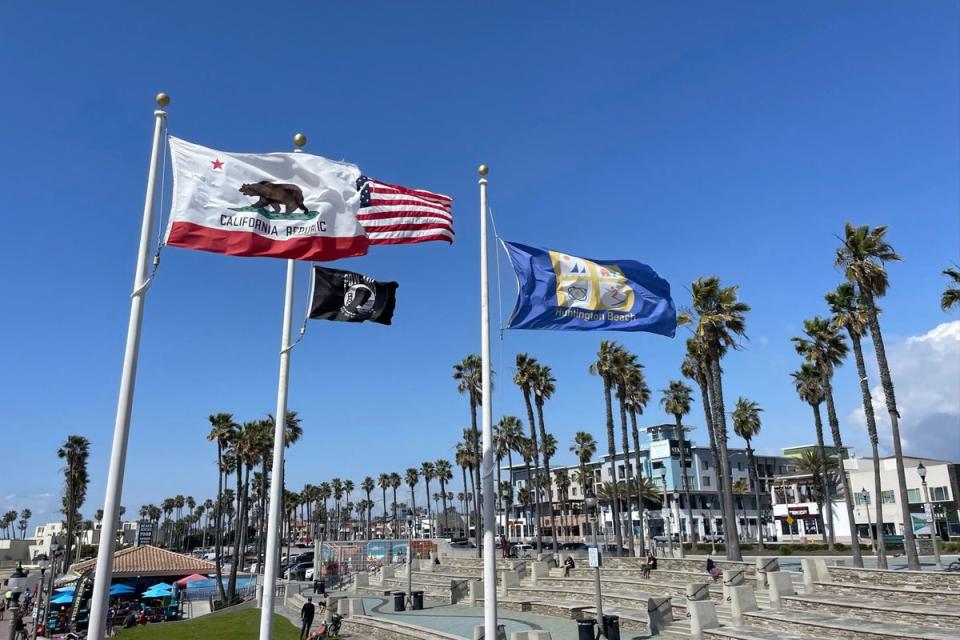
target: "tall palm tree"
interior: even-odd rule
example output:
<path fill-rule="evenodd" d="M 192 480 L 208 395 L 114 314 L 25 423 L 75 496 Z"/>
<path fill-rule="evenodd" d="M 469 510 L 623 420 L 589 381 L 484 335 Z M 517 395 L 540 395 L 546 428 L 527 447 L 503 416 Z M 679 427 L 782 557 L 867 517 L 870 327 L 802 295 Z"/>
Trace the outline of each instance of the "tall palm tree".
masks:
<path fill-rule="evenodd" d="M 506 450 L 505 453 L 507 457 L 510 470 L 510 475 L 509 482 L 512 487 L 514 484 L 514 478 L 512 458 L 512 454 L 517 448 L 517 439 L 523 435 L 523 430 L 522 421 L 517 416 L 503 416 L 497 426 L 499 436 Z"/>
<path fill-rule="evenodd" d="M 943 293 L 941 299 L 941 310 L 948 311 L 960 303 L 960 269 L 953 267 L 948 267 L 941 272 L 948 278 L 948 284 Z"/>
<path fill-rule="evenodd" d="M 389 476 L 390 482 L 390 487 L 392 491 L 392 529 L 394 537 L 399 537 L 399 531 L 397 515 L 397 490 L 402 484 L 401 476 L 396 472 L 391 472 Z"/>
<path fill-rule="evenodd" d="M 748 459 L 748 472 L 752 480 L 757 513 L 757 532 L 758 548 L 763 549 L 763 538 L 762 531 L 759 475 L 752 446 L 752 439 L 760 433 L 761 423 L 759 414 L 763 411 L 756 402 L 740 397 L 737 401 L 732 416 L 735 434 L 745 440 Z"/>
<path fill-rule="evenodd" d="M 556 381 L 549 366 L 539 365 L 535 368 L 530 387 L 532 391 L 538 419 L 540 441 L 543 445 L 542 449 L 543 457 L 544 485 L 547 499 L 548 515 L 551 525 L 551 530 L 554 552 L 559 551 L 559 546 L 557 534 L 552 491 L 552 479 L 550 463 L 553 454 L 546 445 L 549 435 L 545 429 L 543 408 L 545 401 L 551 398 L 556 389 Z M 553 449 L 555 453 L 556 446 L 555 440 Z"/>
<path fill-rule="evenodd" d="M 612 341 L 602 340 L 597 355 L 597 360 L 589 365 L 589 372 L 600 377 L 603 384 L 603 388 L 606 416 L 606 424 L 608 447 L 608 451 L 611 461 L 611 478 L 613 527 L 616 542 L 617 554 L 623 547 L 623 538 L 620 525 L 619 498 L 617 482 L 616 461 L 616 443 L 612 405 L 612 390 L 616 382 L 619 345 Z"/>
<path fill-rule="evenodd" d="M 425 483 L 425 501 L 427 505 L 427 517 L 429 537 L 433 537 L 434 528 L 433 519 L 430 501 L 430 481 L 435 478 L 435 469 L 432 462 L 426 461 L 421 463 L 420 471 Z"/>
<path fill-rule="evenodd" d="M 693 531 L 693 523 L 692 504 L 690 494 L 689 477 L 687 473 L 685 428 L 682 423 L 683 417 L 690 413 L 692 401 L 692 389 L 680 380 L 671 380 L 666 389 L 661 390 L 662 396 L 660 402 L 666 412 L 674 417 L 679 448 L 681 484 L 687 506 L 687 532 Z"/>
<path fill-rule="evenodd" d="M 452 470 L 450 462 L 444 459 L 439 459 L 434 462 L 434 474 L 440 485 L 440 493 L 442 508 L 443 519 L 440 525 L 439 532 L 441 537 L 446 535 L 445 529 L 447 521 L 447 498 L 446 483 L 452 480 Z"/>
<path fill-rule="evenodd" d="M 32 510 L 28 508 L 24 508 L 20 513 L 20 518 L 18 523 L 18 527 L 21 533 L 21 540 L 25 540 L 25 536 L 32 514 Z"/>
<path fill-rule="evenodd" d="M 532 400 L 533 389 L 540 365 L 536 360 L 524 352 L 516 355 L 516 371 L 513 380 L 521 390 L 523 396 L 527 414 L 529 429 L 529 444 L 532 457 L 534 475 L 539 476 L 540 461 L 537 428 L 537 424 L 534 416 Z M 533 498 L 536 523 L 537 551 L 542 553 L 542 524 L 541 503 L 538 480 L 532 476 L 528 475 L 533 492 Z"/>
<path fill-rule="evenodd" d="M 381 473 L 378 477 L 377 483 L 382 492 L 383 508 L 383 524 L 385 528 L 388 519 L 387 512 L 387 502 L 386 493 L 387 489 L 391 487 L 390 473 Z M 386 534 L 384 530 L 384 538 Z"/>
<path fill-rule="evenodd" d="M 211 427 L 206 439 L 216 443 L 217 449 L 218 489 L 216 500 L 217 505 L 221 503 L 224 491 L 224 452 L 239 425 L 235 422 L 231 413 L 219 413 L 208 416 Z M 214 532 L 215 548 L 215 553 L 218 559 L 222 556 L 223 534 L 223 509 L 218 506 L 215 512 Z M 218 592 L 221 602 L 227 602 L 222 576 L 221 564 L 218 560 L 216 564 L 216 576 Z"/>
<path fill-rule="evenodd" d="M 641 367 L 637 366 L 631 369 L 627 375 L 627 386 L 626 395 L 627 407 L 631 422 L 631 428 L 634 447 L 634 461 L 638 486 L 642 485 L 644 477 L 644 467 L 640 447 L 640 439 L 637 421 L 637 415 L 642 415 L 650 398 L 650 390 L 647 384 Z M 642 498 L 638 498 L 638 518 L 641 523 L 638 544 L 641 551 L 645 550 L 645 543 L 643 526 L 645 506 Z"/>
<path fill-rule="evenodd" d="M 824 512 L 824 504 L 830 500 L 829 495 L 823 491 L 825 487 L 838 485 L 837 462 L 835 458 L 826 456 L 822 450 L 816 449 L 806 449 L 801 451 L 794 464 L 797 473 L 811 476 L 811 482 L 810 487 L 813 500 L 818 506 L 818 510 L 822 515 Z"/>
<path fill-rule="evenodd" d="M 368 476 L 363 479 L 360 485 L 366 496 L 367 505 L 366 514 L 366 523 L 365 536 L 368 541 L 371 539 L 371 518 L 370 511 L 374 504 L 371 499 L 371 494 L 376 485 L 372 477 Z"/>
<path fill-rule="evenodd" d="M 820 373 L 816 366 L 808 363 L 803 363 L 800 369 L 790 374 L 794 380 L 794 385 L 799 398 L 810 405 L 813 412 L 817 443 L 817 451 L 820 458 L 827 459 L 823 434 L 823 427 L 820 406 L 824 400 L 824 391 Z M 818 476 L 820 483 L 818 489 L 824 498 L 823 507 L 820 511 L 821 531 L 828 546 L 828 551 L 833 551 L 835 542 L 832 513 L 832 502 L 826 476 Z"/>
<path fill-rule="evenodd" d="M 72 548 L 77 528 L 83 521 L 79 510 L 84 504 L 89 482 L 89 476 L 87 466 L 90 444 L 87 438 L 77 435 L 70 435 L 57 451 L 57 457 L 65 461 L 64 474 L 64 494 L 62 500 L 61 512 L 65 515 L 66 527 L 66 535 L 64 555 L 65 561 L 69 563 Z M 14 511 L 14 520 L 17 513 Z"/>
<path fill-rule="evenodd" d="M 481 484 L 479 472 L 479 453 L 482 451 L 477 423 L 477 409 L 482 405 L 482 358 L 476 354 L 470 354 L 454 365 L 453 379 L 457 382 L 457 391 L 468 396 L 471 420 L 471 446 L 477 454 L 477 460 L 473 467 L 474 501 L 476 527 L 475 532 L 475 543 L 478 557 L 481 557 L 482 547 L 480 538 L 481 520 L 478 494 Z"/>
<path fill-rule="evenodd" d="M 695 382 L 700 390 L 704 412 L 705 424 L 717 479 L 715 496 L 722 502 L 720 491 L 723 485 L 722 468 L 712 416 L 709 387 L 705 359 L 705 349 L 703 345 L 703 340 L 697 337 L 692 337 L 686 341 L 686 354 L 681 366 L 681 375 Z M 701 513 L 702 517 L 705 523 L 705 514 Z"/>
<path fill-rule="evenodd" d="M 728 439 L 723 393 L 722 376 L 720 361 L 728 348 L 739 348 L 738 338 L 745 337 L 745 315 L 750 309 L 749 305 L 739 300 L 737 286 L 722 287 L 718 276 L 697 279 L 692 286 L 692 305 L 696 318 L 695 335 L 702 339 L 703 355 L 712 406 L 712 416 L 722 472 L 721 498 L 725 520 L 729 522 L 735 518 L 729 456 L 727 443 Z M 742 557 L 739 542 L 735 536 L 728 536 L 726 543 L 727 559 L 741 561 Z"/>
<path fill-rule="evenodd" d="M 862 349 L 862 338 L 867 332 L 867 318 L 862 309 L 852 283 L 842 283 L 835 291 L 827 293 L 825 298 L 833 317 L 832 321 L 836 327 L 846 329 L 852 343 L 861 393 L 868 434 L 870 440 L 873 460 L 874 488 L 876 496 L 882 496 L 881 485 L 880 460 L 878 445 L 878 433 L 872 397 Z M 887 569 L 884 535 L 871 536 L 875 539 L 878 568 Z M 883 516 L 883 507 L 882 500 L 877 500 L 876 509 L 876 520 L 878 524 L 878 530 L 882 530 Z"/>
<path fill-rule="evenodd" d="M 529 527 L 532 520 L 528 507 L 536 501 L 535 492 L 536 477 L 532 472 L 531 466 L 533 462 L 533 445 L 531 439 L 526 437 L 520 437 L 517 444 L 518 448 L 518 452 L 524 462 L 526 473 L 527 482 L 522 488 L 518 490 L 518 503 L 523 505 L 525 514 L 526 521 Z M 539 533 L 540 526 L 540 522 L 536 521 L 536 529 Z M 525 493 L 527 499 L 521 499 L 520 494 Z"/>
<path fill-rule="evenodd" d="M 887 226 L 879 226 L 872 229 L 868 226 L 857 227 L 847 222 L 842 246 L 837 249 L 835 264 L 845 269 L 846 278 L 857 286 L 874 347 L 887 409 L 890 419 L 895 460 L 897 472 L 899 501 L 903 523 L 911 523 L 899 424 L 899 416 L 895 393 L 879 321 L 879 311 L 875 300 L 885 295 L 889 282 L 884 263 L 902 259 L 885 239 Z M 921 570 L 912 526 L 904 526 L 904 546 L 910 570 Z"/>
<path fill-rule="evenodd" d="M 738 529 L 737 536 L 739 540 L 741 530 L 744 531 L 747 529 L 746 516 L 746 512 L 743 503 L 743 496 L 749 491 L 749 487 L 747 481 L 741 478 L 732 483 L 733 492 L 736 497 L 736 502 L 741 514 L 737 518 L 738 524 L 742 523 L 742 528 Z"/>
<path fill-rule="evenodd" d="M 566 521 L 567 509 L 567 503 L 569 495 L 569 490 L 571 483 L 570 477 L 566 469 L 561 469 L 556 472 L 555 481 L 557 488 L 558 496 L 558 500 L 560 504 L 560 514 L 561 530 L 566 532 L 563 534 L 569 536 L 569 528 Z"/>
<path fill-rule="evenodd" d="M 406 470 L 405 475 L 405 482 L 410 489 L 412 511 L 414 520 L 414 525 L 416 525 L 416 511 L 415 488 L 419 481 L 420 477 L 418 469 L 411 467 Z"/>
<path fill-rule="evenodd" d="M 593 436 L 589 432 L 583 431 L 579 431 L 575 433 L 574 439 L 568 450 L 575 455 L 578 461 L 580 472 L 581 495 L 586 495 L 587 488 L 593 485 L 591 477 L 586 470 L 586 466 L 597 452 L 597 444 Z"/>
<path fill-rule="evenodd" d="M 855 523 L 854 517 L 852 495 L 849 488 L 847 473 L 843 469 L 843 446 L 834 401 L 832 387 L 832 379 L 835 368 L 841 365 L 848 352 L 848 348 L 837 328 L 827 319 L 818 316 L 812 319 L 804 321 L 804 327 L 807 337 L 793 337 L 797 353 L 804 357 L 806 361 L 816 366 L 820 374 L 827 410 L 828 420 L 833 438 L 840 472 L 840 477 L 849 523 Z M 863 567 L 857 531 L 855 526 L 851 526 L 851 543 L 854 567 Z"/>
<path fill-rule="evenodd" d="M 619 409 L 624 462 L 625 490 L 625 521 L 627 532 L 627 548 L 630 556 L 636 556 L 634 541 L 632 494 L 633 487 L 627 420 L 627 409 L 628 405 L 627 394 L 630 379 L 639 368 L 643 367 L 637 361 L 636 356 L 620 346 L 616 352 L 614 376 Z"/>

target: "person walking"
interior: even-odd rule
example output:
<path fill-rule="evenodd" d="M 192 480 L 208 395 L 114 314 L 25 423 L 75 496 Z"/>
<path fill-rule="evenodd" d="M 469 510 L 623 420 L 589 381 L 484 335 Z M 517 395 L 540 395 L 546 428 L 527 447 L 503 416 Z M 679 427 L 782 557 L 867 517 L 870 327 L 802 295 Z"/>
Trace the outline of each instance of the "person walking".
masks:
<path fill-rule="evenodd" d="M 301 610 L 301 616 L 302 624 L 300 634 L 300 640 L 305 640 L 309 637 L 312 624 L 315 613 L 315 607 L 312 602 L 312 598 L 307 598 L 307 602 L 303 606 Z"/>
<path fill-rule="evenodd" d="M 0 621 L 4 620 L 6 608 L 7 608 L 6 602 L 6 598 L 0 596 Z"/>

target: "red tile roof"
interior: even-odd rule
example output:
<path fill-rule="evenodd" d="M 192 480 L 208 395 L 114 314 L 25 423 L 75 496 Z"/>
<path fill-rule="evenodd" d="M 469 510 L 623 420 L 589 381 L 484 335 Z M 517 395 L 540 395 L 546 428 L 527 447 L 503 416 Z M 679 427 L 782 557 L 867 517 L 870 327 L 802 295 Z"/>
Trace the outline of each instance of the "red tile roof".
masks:
<path fill-rule="evenodd" d="M 114 554 L 113 567 L 113 577 L 164 576 L 184 576 L 195 573 L 208 574 L 216 570 L 215 563 L 148 545 L 121 550 Z M 71 571 L 80 574 L 89 569 L 95 569 L 96 558 L 72 566 Z"/>

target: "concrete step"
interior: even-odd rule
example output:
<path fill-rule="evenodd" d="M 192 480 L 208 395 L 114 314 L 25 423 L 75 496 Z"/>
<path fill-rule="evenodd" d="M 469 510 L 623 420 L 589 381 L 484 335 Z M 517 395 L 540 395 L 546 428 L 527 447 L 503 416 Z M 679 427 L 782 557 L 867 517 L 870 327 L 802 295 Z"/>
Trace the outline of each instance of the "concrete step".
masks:
<path fill-rule="evenodd" d="M 814 610 L 802 611 L 781 611 L 768 610 L 746 613 L 744 617 L 745 626 L 759 627 L 785 634 L 796 634 L 823 639 L 844 640 L 855 638 L 859 640 L 956 640 L 958 632 L 954 629 L 939 629 L 908 624 L 865 620 L 821 613 Z"/>

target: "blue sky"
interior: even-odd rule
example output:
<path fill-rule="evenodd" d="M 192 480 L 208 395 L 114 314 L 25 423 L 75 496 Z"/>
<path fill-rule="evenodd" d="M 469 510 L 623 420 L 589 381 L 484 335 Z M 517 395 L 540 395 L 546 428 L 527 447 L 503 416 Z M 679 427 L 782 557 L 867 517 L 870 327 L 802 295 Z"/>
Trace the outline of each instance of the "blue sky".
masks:
<path fill-rule="evenodd" d="M 765 408 L 761 451 L 813 440 L 809 409 L 796 399 L 787 374 L 799 364 L 788 339 L 800 331 L 802 319 L 825 311 L 821 295 L 840 281 L 831 259 L 844 223 L 885 224 L 904 261 L 892 266 L 883 324 L 902 394 L 909 451 L 960 458 L 959 316 L 940 312 L 941 269 L 960 260 L 959 12 L 955 2 L 713 3 L 368 3 L 339 7 L 329 3 L 166 3 L 162 9 L 133 2 L 64 8 L 25 3 L 9 5 L 0 28 L 0 61 L 6 90 L 0 113 L 7 210 L 0 262 L 5 313 L 0 314 L 4 458 L 0 508 L 32 507 L 42 521 L 61 488 L 56 448 L 72 432 L 93 442 L 87 514 L 102 504 L 144 189 L 154 93 L 170 93 L 169 132 L 207 146 L 236 151 L 285 151 L 295 130 L 309 135 L 308 151 L 357 163 L 370 176 L 454 195 L 457 243 L 383 248 L 336 265 L 401 283 L 394 327 L 314 322 L 293 355 L 290 403 L 304 418 L 305 438 L 289 454 L 289 485 L 397 470 L 451 454 L 469 413 L 450 376 L 452 363 L 479 349 L 477 164 L 490 164 L 490 203 L 503 237 L 595 258 L 634 258 L 650 264 L 670 281 L 682 306 L 693 278 L 716 273 L 752 305 L 745 348 L 725 360 L 727 399 L 747 395 Z M 243 421 L 274 411 L 284 262 L 169 249 L 148 297 L 123 503 L 130 509 L 180 493 L 205 499 L 215 491 L 214 448 L 205 439 L 208 413 L 230 411 Z M 498 378 L 493 414 L 523 414 L 520 394 L 508 380 L 514 353 L 525 350 L 554 368 L 559 390 L 547 408 L 548 425 L 566 449 L 574 431 L 587 428 L 602 438 L 602 387 L 586 370 L 601 338 L 618 339 L 639 355 L 654 390 L 677 377 L 684 341 L 643 334 L 509 332 L 493 349 Z M 852 362 L 837 372 L 837 399 L 846 441 L 861 453 L 869 451 L 856 412 L 859 399 Z M 501 258 L 504 317 L 512 308 L 514 279 Z M 299 269 L 297 310 L 304 308 L 308 269 Z M 643 422 L 666 419 L 653 402 Z M 703 424 L 698 404 L 690 422 Z"/>

